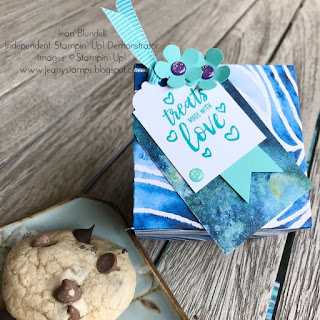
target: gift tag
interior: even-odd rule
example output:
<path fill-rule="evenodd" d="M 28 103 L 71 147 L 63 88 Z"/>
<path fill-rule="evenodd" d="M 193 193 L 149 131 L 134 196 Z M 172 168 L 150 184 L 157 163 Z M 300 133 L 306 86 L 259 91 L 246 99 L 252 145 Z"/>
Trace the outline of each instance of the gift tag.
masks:
<path fill-rule="evenodd" d="M 219 83 L 214 90 L 200 90 L 194 87 L 186 86 L 179 88 L 162 87 L 145 82 L 133 98 L 134 114 L 163 152 L 195 193 L 197 192 L 263 141 L 266 137 L 228 93 Z"/>

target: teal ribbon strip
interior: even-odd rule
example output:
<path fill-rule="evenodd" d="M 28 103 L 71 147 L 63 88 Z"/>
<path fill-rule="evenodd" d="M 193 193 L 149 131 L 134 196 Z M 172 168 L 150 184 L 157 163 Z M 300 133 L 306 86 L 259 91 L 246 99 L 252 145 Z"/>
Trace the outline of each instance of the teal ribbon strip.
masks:
<path fill-rule="evenodd" d="M 151 48 L 146 36 L 140 23 L 130 0 L 116 0 L 116 8 L 118 12 L 103 8 L 101 8 L 109 19 L 113 26 L 128 48 L 140 62 L 148 68 L 148 82 L 153 84 L 157 84 L 162 80 L 154 73 L 154 66 L 157 61 L 155 54 Z"/>
<path fill-rule="evenodd" d="M 246 154 L 241 158 L 222 173 L 221 176 L 247 203 L 249 203 L 251 179 L 252 172 L 284 172 L 259 146 L 257 146 Z"/>

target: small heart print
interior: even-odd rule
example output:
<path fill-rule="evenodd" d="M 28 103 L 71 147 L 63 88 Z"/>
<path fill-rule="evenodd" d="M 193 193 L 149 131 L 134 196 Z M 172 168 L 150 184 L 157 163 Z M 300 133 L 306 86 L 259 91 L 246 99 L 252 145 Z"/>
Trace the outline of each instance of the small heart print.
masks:
<path fill-rule="evenodd" d="M 172 105 L 174 102 L 174 97 L 172 93 L 170 92 L 169 91 L 168 97 L 164 98 L 163 101 L 167 104 Z"/>
<path fill-rule="evenodd" d="M 173 130 L 171 130 L 169 134 L 166 139 L 167 139 L 168 142 L 175 142 L 178 138 L 176 132 Z"/>
<path fill-rule="evenodd" d="M 220 106 L 215 108 L 218 112 L 225 113 L 226 111 L 226 107 L 225 103 L 221 103 Z"/>
<path fill-rule="evenodd" d="M 206 148 L 204 153 L 202 153 L 202 156 L 206 158 L 208 158 L 212 156 L 212 154 L 209 148 Z"/>
<path fill-rule="evenodd" d="M 231 125 L 230 131 L 231 132 L 229 132 L 224 135 L 227 140 L 230 141 L 237 141 L 239 139 L 240 135 L 240 134 L 237 128 L 233 125 L 232 127 Z"/>

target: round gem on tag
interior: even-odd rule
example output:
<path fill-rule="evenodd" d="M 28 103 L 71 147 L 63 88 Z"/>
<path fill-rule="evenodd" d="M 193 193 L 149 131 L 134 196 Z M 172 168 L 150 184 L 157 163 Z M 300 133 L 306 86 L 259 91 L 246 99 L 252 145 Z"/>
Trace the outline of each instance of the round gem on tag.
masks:
<path fill-rule="evenodd" d="M 189 174 L 190 179 L 194 182 L 199 182 L 203 180 L 204 176 L 204 174 L 202 170 L 198 168 L 195 168 L 191 170 Z"/>

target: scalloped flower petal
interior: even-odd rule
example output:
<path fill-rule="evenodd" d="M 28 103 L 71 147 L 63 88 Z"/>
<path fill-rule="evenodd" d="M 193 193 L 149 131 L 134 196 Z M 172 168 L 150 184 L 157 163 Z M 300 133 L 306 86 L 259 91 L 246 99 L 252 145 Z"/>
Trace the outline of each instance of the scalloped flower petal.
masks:
<path fill-rule="evenodd" d="M 188 66 L 190 67 L 198 63 L 199 59 L 199 55 L 198 51 L 192 48 L 189 48 L 185 50 L 181 58 L 181 60 L 188 68 Z"/>
<path fill-rule="evenodd" d="M 162 61 L 158 61 L 155 66 L 154 69 L 155 73 L 161 78 L 167 78 L 171 75 L 171 71 L 170 64 L 167 62 Z"/>
<path fill-rule="evenodd" d="M 174 63 L 172 62 L 180 61 L 181 58 L 180 49 L 178 46 L 174 45 L 169 45 L 164 49 L 163 54 L 164 58 L 170 63 L 170 62 Z"/>
<path fill-rule="evenodd" d="M 228 78 L 230 75 L 230 68 L 228 66 L 224 65 L 223 66 L 219 66 L 219 67 L 215 69 L 215 73 L 213 78 L 221 83 L 228 79 Z"/>
<path fill-rule="evenodd" d="M 204 57 L 203 56 L 202 52 L 198 51 L 198 59 L 199 59 L 196 65 L 195 66 L 195 67 L 199 67 L 200 68 L 207 63 L 206 62 L 206 61 Z"/>
<path fill-rule="evenodd" d="M 217 84 L 216 83 L 215 79 L 213 78 L 209 79 L 200 79 L 199 83 L 198 85 L 199 89 L 208 90 L 215 88 Z"/>
<path fill-rule="evenodd" d="M 188 83 L 186 84 L 190 85 L 194 85 L 198 82 L 202 75 L 202 73 L 201 69 L 196 67 L 193 67 L 188 69 L 185 75 L 185 77 Z"/>
<path fill-rule="evenodd" d="M 167 85 L 173 88 L 179 88 L 185 85 L 185 77 L 184 75 L 180 76 L 176 76 L 172 74 L 168 80 L 167 83 Z"/>
<path fill-rule="evenodd" d="M 211 48 L 213 49 L 209 49 L 206 54 L 206 60 L 211 64 L 214 66 L 218 66 L 223 60 L 224 58 L 222 52 L 217 48 Z"/>

